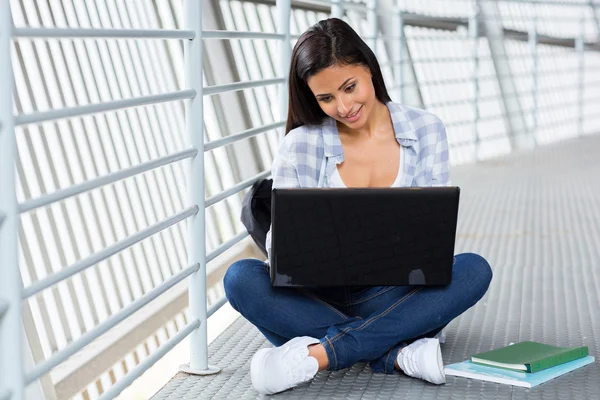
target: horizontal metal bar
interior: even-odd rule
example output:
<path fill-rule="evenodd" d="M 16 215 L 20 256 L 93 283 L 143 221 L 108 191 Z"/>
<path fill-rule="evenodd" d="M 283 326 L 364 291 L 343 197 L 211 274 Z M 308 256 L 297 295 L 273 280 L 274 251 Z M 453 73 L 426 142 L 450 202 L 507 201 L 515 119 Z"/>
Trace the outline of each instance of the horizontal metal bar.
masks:
<path fill-rule="evenodd" d="M 207 318 L 209 318 L 210 317 L 224 305 L 228 302 L 228 300 L 226 296 L 224 296 L 220 299 L 210 307 L 207 311 Z"/>
<path fill-rule="evenodd" d="M 244 181 L 218 194 L 207 199 L 205 203 L 205 207 L 209 207 L 222 200 L 234 194 L 239 192 L 244 189 L 249 187 L 259 180 L 265 178 L 270 175 L 271 171 L 267 170 L 262 173 L 257 175 L 254 177 Z"/>
<path fill-rule="evenodd" d="M 215 30 L 210 31 L 202 31 L 202 39 L 275 39 L 282 40 L 286 37 L 282 34 L 261 32 L 239 31 Z"/>
<path fill-rule="evenodd" d="M 594 6 L 588 2 L 572 2 L 553 0 L 531 0 L 527 1 L 519 0 L 497 0 L 498 3 L 517 3 L 521 5 L 529 3 L 529 5 L 545 5 L 562 6 L 571 7 L 569 6 L 587 7 Z"/>
<path fill-rule="evenodd" d="M 285 126 L 286 122 L 282 121 L 256 128 L 249 129 L 238 134 L 232 135 L 219 139 L 211 141 L 205 144 L 204 148 L 205 152 L 212 150 L 216 148 L 221 147 L 234 142 L 248 138 L 270 130 Z"/>
<path fill-rule="evenodd" d="M 244 82 L 239 82 L 228 84 L 219 85 L 204 87 L 203 90 L 203 95 L 212 95 L 226 92 L 230 91 L 234 91 L 257 87 L 266 86 L 268 85 L 285 83 L 285 78 L 275 78 L 273 79 L 259 80 Z"/>
<path fill-rule="evenodd" d="M 0 320 L 1 322 L 2 318 L 9 307 L 9 303 L 2 299 L 0 299 Z"/>
<path fill-rule="evenodd" d="M 190 30 L 143 29 L 106 29 L 84 28 L 15 28 L 13 31 L 13 36 L 23 38 L 118 38 L 160 39 L 195 39 L 195 32 Z"/>
<path fill-rule="evenodd" d="M 207 255 L 206 263 L 208 263 L 238 243 L 249 235 L 247 231 L 243 231 L 228 241 L 222 244 L 216 249 Z"/>
<path fill-rule="evenodd" d="M 172 287 L 200 269 L 200 264 L 194 264 L 180 272 L 147 293 L 140 298 L 119 311 L 63 349 L 55 353 L 47 360 L 37 365 L 29 372 L 25 375 L 25 384 L 28 385 L 46 374 L 54 368 L 102 335 L 136 312 L 150 302 Z"/>
<path fill-rule="evenodd" d="M 116 383 L 100 396 L 98 400 L 111 400 L 117 397 L 123 390 L 129 386 L 138 378 L 177 345 L 187 337 L 202 324 L 199 320 L 194 320 L 185 326 L 171 338 L 151 354 L 120 380 Z"/>
<path fill-rule="evenodd" d="M 200 207 L 196 206 L 192 206 L 186 210 L 136 233 L 94 254 L 67 267 L 55 274 L 42 280 L 36 282 L 22 291 L 22 299 L 28 298 L 80 272 L 141 241 L 161 231 L 198 213 Z"/>
<path fill-rule="evenodd" d="M 65 118 L 69 118 L 117 110 L 125 108 L 178 100 L 189 99 L 196 96 L 196 91 L 192 89 L 188 89 L 169 93 L 139 97 L 130 99 L 125 99 L 108 102 L 94 104 L 34 113 L 15 116 L 15 126 L 23 125 L 42 122 Z"/>
<path fill-rule="evenodd" d="M 138 174 L 178 161 L 196 156 L 198 152 L 197 149 L 188 149 L 183 151 L 166 156 L 106 175 L 80 184 L 74 185 L 68 188 L 44 195 L 26 202 L 19 204 L 19 212 L 23 213 L 76 195 Z"/>

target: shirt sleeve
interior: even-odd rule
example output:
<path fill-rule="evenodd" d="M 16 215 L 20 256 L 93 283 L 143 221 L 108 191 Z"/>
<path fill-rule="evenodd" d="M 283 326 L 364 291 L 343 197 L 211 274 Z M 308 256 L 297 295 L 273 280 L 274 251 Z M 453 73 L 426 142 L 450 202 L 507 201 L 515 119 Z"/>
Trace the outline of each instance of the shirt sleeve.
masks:
<path fill-rule="evenodd" d="M 439 124 L 438 137 L 435 153 L 432 172 L 432 181 L 431 186 L 451 186 L 450 176 L 449 153 L 446 131 L 444 124 L 440 120 Z"/>
<path fill-rule="evenodd" d="M 299 188 L 300 186 L 296 167 L 286 158 L 284 156 L 278 155 L 273 162 L 272 168 L 273 188 Z M 272 224 L 266 236 L 265 245 L 268 256 L 267 263 L 269 263 L 271 258 L 271 234 Z"/>

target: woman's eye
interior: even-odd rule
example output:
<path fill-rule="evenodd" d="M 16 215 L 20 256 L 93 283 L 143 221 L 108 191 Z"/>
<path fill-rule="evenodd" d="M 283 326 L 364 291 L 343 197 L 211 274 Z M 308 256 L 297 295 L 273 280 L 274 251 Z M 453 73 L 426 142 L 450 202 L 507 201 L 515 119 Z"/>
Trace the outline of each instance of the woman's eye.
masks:
<path fill-rule="evenodd" d="M 346 92 L 352 92 L 354 89 L 356 85 L 357 84 L 353 84 L 351 85 L 346 88 Z"/>
<path fill-rule="evenodd" d="M 320 99 L 322 102 L 327 103 L 331 101 L 331 98 L 329 97 L 321 97 Z"/>

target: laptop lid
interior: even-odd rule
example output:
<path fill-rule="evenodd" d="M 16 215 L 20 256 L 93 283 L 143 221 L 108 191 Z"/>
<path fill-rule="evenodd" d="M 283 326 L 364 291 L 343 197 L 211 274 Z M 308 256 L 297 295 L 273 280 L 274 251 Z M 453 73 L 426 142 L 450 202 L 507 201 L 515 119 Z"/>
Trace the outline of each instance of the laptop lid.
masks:
<path fill-rule="evenodd" d="M 274 189 L 272 195 L 272 225 L 271 278 L 273 286 L 310 287 L 368 285 L 442 285 L 451 283 L 460 189 L 456 187 L 412 187 L 408 188 L 305 188 Z"/>

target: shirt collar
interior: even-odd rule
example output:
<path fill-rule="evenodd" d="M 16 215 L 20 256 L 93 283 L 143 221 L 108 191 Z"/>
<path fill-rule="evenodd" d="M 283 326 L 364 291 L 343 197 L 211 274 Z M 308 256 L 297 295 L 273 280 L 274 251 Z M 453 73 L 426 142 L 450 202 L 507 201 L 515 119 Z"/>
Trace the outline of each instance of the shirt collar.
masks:
<path fill-rule="evenodd" d="M 410 144 L 410 142 L 418 140 L 415 130 L 407 111 L 403 107 L 391 101 L 386 103 L 392 120 L 395 136 L 399 143 L 406 146 Z M 324 142 L 324 146 L 325 156 L 331 157 L 343 154 L 343 150 L 335 119 L 331 117 L 327 117 L 322 131 Z"/>

